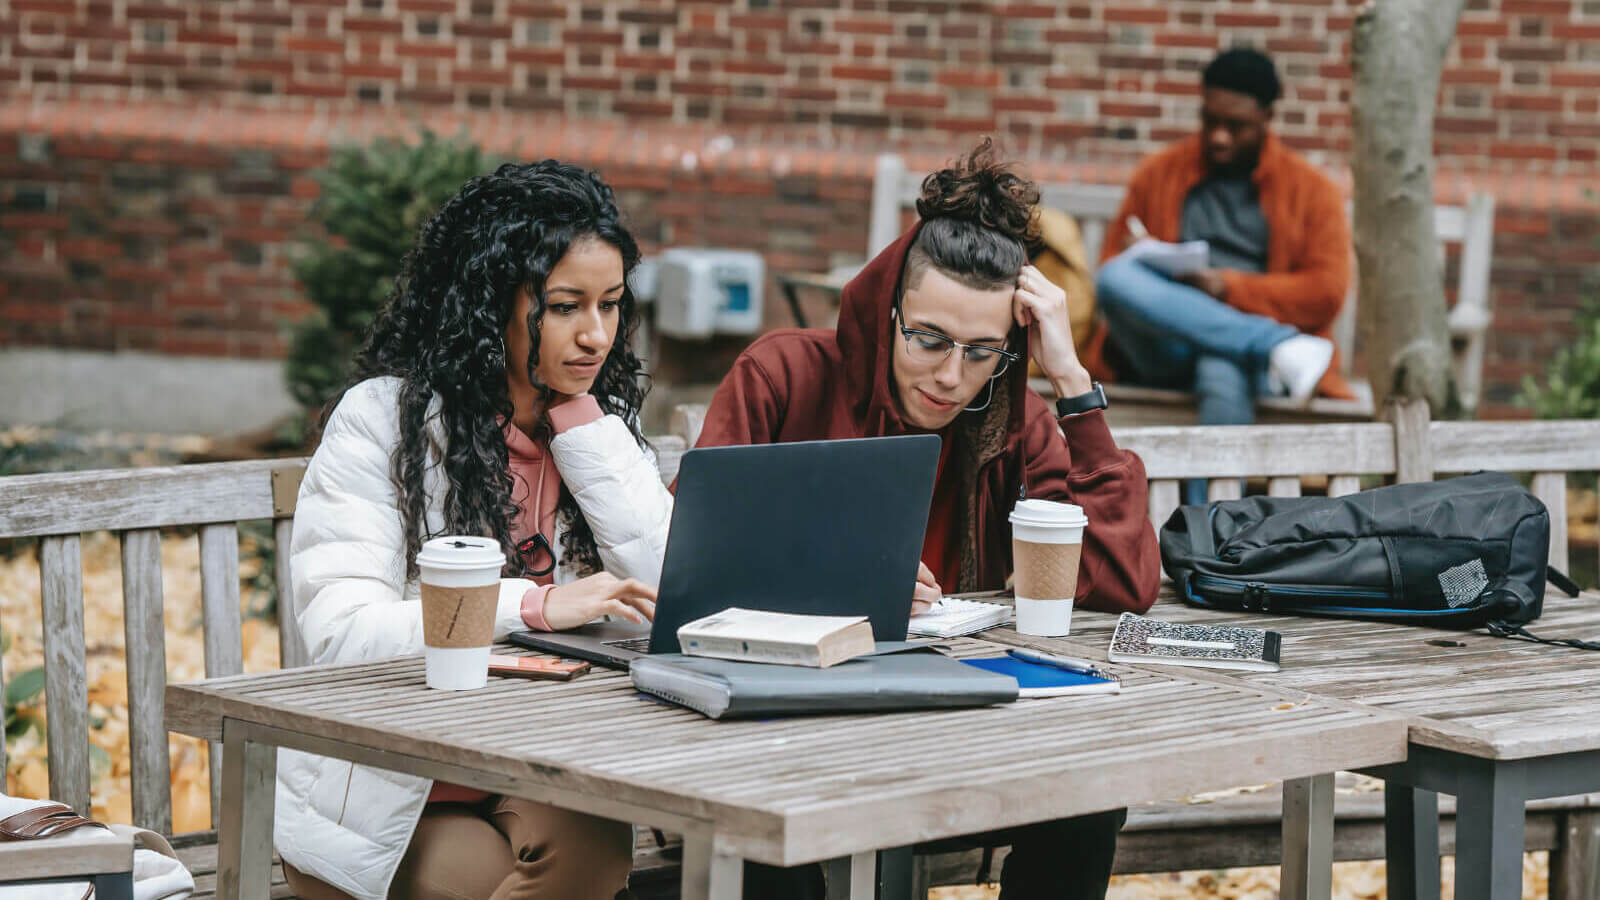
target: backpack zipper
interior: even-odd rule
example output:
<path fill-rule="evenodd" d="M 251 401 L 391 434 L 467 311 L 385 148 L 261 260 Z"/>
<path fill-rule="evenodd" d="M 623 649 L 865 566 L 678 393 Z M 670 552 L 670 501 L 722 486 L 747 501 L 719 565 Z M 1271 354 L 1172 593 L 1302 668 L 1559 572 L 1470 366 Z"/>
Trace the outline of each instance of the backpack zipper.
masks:
<path fill-rule="evenodd" d="M 1194 589 L 1240 597 L 1240 609 L 1252 612 L 1268 612 L 1273 610 L 1272 597 L 1288 598 L 1299 597 L 1348 597 L 1353 599 L 1388 600 L 1393 596 L 1386 590 L 1334 586 L 1310 587 L 1269 584 L 1257 581 L 1244 581 L 1219 576 L 1195 574 L 1191 576 L 1185 588 L 1190 600 L 1197 600 Z M 1420 610 L 1379 608 L 1355 606 L 1318 606 L 1290 602 L 1278 605 L 1279 611 L 1286 611 L 1346 615 L 1409 617 L 1459 614 L 1471 611 L 1463 609 Z"/>

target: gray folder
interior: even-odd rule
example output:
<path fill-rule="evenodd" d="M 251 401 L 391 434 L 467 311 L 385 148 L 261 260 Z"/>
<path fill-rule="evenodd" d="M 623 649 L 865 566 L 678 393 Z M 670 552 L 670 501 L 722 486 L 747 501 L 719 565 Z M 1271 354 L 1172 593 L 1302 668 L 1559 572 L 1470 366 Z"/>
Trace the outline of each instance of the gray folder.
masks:
<path fill-rule="evenodd" d="M 762 716 L 984 706 L 1017 700 L 1018 686 L 1014 678 L 969 666 L 927 647 L 901 642 L 880 642 L 876 652 L 825 668 L 766 664 L 672 654 L 651 655 L 634 661 L 629 672 L 635 688 L 690 708 L 714 719 Z"/>

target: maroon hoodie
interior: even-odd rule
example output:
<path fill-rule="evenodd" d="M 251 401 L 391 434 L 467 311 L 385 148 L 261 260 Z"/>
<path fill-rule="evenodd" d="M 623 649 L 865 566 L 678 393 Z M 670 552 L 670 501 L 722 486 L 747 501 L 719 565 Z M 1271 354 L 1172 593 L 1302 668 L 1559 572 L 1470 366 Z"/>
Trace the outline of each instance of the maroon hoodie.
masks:
<path fill-rule="evenodd" d="M 1134 453 L 1117 449 L 1101 410 L 1057 419 L 1050 405 L 1026 386 L 1026 362 L 1012 365 L 996 385 L 993 398 L 983 413 L 963 413 L 943 434 L 951 446 L 942 477 L 962 479 L 957 498 L 967 498 L 965 507 L 932 513 L 954 515 L 948 531 L 960 535 L 960 582 L 940 585 L 948 592 L 1001 589 L 1011 573 L 1011 531 L 1007 516 L 1016 499 L 1024 496 L 1072 502 L 1084 508 L 1088 521 L 1078 587 L 1080 605 L 1097 610 L 1143 612 L 1155 601 L 1159 579 L 1159 557 L 1154 533 L 1147 517 L 1147 482 L 1142 462 Z M 899 415 L 889 370 L 895 338 L 890 310 L 916 227 L 880 254 L 843 289 L 837 330 L 779 329 L 759 338 L 740 356 L 712 399 L 697 446 L 711 446 L 896 435 L 914 431 Z M 1027 349 L 1026 333 L 1017 327 L 1009 346 Z"/>

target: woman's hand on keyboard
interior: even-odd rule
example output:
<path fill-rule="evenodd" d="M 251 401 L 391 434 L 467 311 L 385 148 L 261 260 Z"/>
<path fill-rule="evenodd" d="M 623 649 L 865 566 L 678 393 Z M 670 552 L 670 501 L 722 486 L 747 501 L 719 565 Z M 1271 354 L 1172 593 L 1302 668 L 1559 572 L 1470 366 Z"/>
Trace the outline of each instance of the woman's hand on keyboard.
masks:
<path fill-rule="evenodd" d="M 607 615 L 641 624 L 653 619 L 657 594 L 655 588 L 634 579 L 619 579 L 609 573 L 602 572 L 551 588 L 546 597 L 544 616 L 552 630 L 568 630 Z"/>

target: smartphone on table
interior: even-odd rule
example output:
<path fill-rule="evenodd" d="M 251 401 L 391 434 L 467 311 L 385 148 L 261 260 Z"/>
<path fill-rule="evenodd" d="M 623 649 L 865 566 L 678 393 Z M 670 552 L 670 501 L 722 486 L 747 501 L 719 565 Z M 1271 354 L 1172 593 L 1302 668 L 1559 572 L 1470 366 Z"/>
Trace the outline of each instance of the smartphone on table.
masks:
<path fill-rule="evenodd" d="M 567 681 L 590 670 L 590 663 L 582 661 L 568 661 L 536 656 L 493 655 L 489 657 L 489 674 L 510 677 Z"/>

